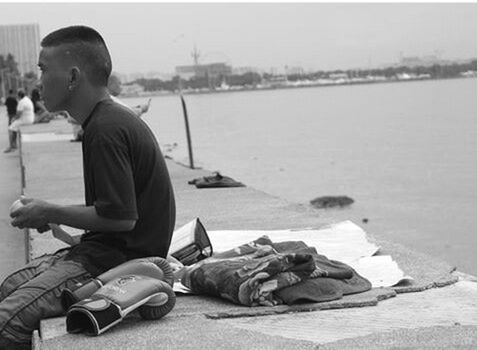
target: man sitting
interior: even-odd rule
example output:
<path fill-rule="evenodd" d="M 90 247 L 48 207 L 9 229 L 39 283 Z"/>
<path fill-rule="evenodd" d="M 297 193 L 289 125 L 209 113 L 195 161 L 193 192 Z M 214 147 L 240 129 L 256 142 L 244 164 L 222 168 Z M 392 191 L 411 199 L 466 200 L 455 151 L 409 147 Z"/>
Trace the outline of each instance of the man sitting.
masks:
<path fill-rule="evenodd" d="M 81 26 L 73 26 L 60 29 L 43 38 L 39 61 L 42 92 L 46 108 L 51 111 L 65 110 L 83 127 L 84 133 L 82 146 L 85 201 L 83 205 L 70 206 L 60 205 L 33 198 L 22 198 L 22 207 L 12 212 L 12 224 L 19 228 L 31 228 L 43 231 L 48 224 L 62 224 L 88 231 L 77 244 L 66 250 L 61 250 L 33 261 L 26 267 L 10 275 L 0 287 L 0 349 L 29 347 L 33 330 L 37 329 L 42 318 L 58 316 L 64 313 L 59 296 L 65 288 L 74 289 L 75 284 L 97 276 L 110 269 L 132 259 L 154 256 L 166 258 L 175 222 L 175 201 L 169 174 L 157 141 L 148 126 L 130 110 L 113 101 L 107 89 L 108 78 L 111 73 L 111 59 L 105 43 L 100 34 L 92 28 Z"/>

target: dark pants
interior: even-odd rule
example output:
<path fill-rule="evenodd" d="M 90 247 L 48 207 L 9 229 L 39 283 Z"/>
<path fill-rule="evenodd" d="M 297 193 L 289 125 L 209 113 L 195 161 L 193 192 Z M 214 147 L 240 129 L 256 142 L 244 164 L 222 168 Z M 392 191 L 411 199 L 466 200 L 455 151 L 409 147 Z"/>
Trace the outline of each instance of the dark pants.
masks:
<path fill-rule="evenodd" d="M 8 114 L 8 124 L 9 126 L 16 115 L 15 113 L 11 114 Z"/>
<path fill-rule="evenodd" d="M 17 347 L 12 346 L 11 348 L 18 348 L 31 342 L 32 332 L 39 328 L 40 320 L 46 318 L 64 315 L 60 300 L 61 292 L 64 288 L 74 288 L 75 284 L 88 280 L 91 276 L 80 263 L 63 259 L 69 250 L 60 250 L 54 254 L 46 255 L 33 260 L 23 268 L 8 276 L 0 287 L 0 350 L 10 348 L 7 344 L 17 344 Z"/>

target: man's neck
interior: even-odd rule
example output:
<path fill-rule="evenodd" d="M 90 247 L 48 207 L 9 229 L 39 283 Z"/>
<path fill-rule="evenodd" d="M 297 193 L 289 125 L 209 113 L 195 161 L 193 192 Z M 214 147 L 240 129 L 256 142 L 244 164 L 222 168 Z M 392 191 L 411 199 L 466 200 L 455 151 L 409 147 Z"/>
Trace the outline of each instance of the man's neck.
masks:
<path fill-rule="evenodd" d="M 83 124 L 98 103 L 103 100 L 109 98 L 109 94 L 106 88 L 98 88 L 84 89 L 79 93 L 76 94 L 74 98 L 71 102 L 71 106 L 68 111 L 69 113 L 78 123 Z"/>

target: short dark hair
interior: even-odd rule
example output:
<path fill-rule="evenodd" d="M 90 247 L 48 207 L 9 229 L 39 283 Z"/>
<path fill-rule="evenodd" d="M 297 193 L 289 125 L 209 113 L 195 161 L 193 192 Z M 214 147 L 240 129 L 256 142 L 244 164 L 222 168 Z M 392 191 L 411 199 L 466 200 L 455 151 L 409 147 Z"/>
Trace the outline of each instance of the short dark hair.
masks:
<path fill-rule="evenodd" d="M 110 55 L 105 42 L 101 35 L 95 30 L 86 26 L 71 26 L 59 29 L 47 35 L 41 42 L 41 47 L 54 47 L 62 45 L 67 45 L 73 59 L 77 61 L 85 71 L 89 81 L 94 85 L 107 86 L 109 77 L 112 70 L 112 64 Z"/>
<path fill-rule="evenodd" d="M 18 88 L 17 95 L 21 98 L 22 98 L 26 96 L 26 94 L 24 90 L 20 88 L 19 90 Z"/>
<path fill-rule="evenodd" d="M 9 89 L 9 94 L 13 94 L 13 89 Z"/>

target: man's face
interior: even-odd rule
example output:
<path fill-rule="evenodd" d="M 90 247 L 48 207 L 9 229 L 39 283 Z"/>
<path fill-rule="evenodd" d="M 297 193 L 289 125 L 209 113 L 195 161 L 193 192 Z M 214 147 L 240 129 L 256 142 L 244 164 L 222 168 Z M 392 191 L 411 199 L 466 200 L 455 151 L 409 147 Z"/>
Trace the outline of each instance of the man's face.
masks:
<path fill-rule="evenodd" d="M 48 110 L 53 111 L 68 110 L 69 105 L 70 93 L 68 89 L 71 77 L 70 74 L 71 70 L 65 60 L 62 48 L 60 46 L 56 47 L 47 47 L 42 49 L 39 56 L 39 61 L 38 65 L 41 71 L 40 84 L 45 105 Z"/>

